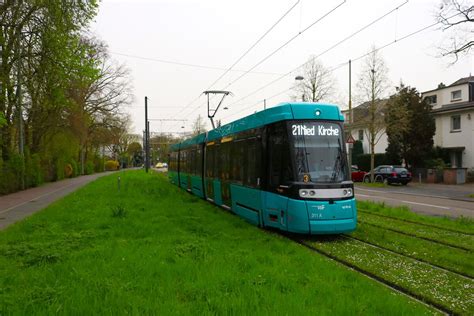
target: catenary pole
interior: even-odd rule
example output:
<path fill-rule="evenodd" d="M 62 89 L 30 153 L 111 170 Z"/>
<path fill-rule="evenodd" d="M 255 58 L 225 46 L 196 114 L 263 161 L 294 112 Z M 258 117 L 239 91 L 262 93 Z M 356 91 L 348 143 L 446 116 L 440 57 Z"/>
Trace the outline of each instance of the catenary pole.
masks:
<path fill-rule="evenodd" d="M 148 125 L 149 127 L 148 120 L 148 99 L 146 95 L 145 98 L 145 135 L 144 139 L 145 155 L 145 169 L 148 174 L 148 168 L 149 164 L 148 163 L 149 159 L 148 140 Z"/>
<path fill-rule="evenodd" d="M 351 137 L 352 133 L 352 108 L 351 89 L 351 60 L 349 60 L 349 106 L 349 110 L 348 115 L 349 113 L 348 126 L 348 133 Z M 349 152 L 348 156 L 349 172 L 351 175 L 352 165 L 352 156 L 353 144 L 349 142 Z"/>

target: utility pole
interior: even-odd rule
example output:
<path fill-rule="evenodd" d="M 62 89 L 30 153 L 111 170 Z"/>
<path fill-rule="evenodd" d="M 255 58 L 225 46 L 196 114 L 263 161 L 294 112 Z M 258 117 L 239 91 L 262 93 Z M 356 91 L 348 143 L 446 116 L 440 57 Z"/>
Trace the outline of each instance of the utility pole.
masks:
<path fill-rule="evenodd" d="M 147 154 L 148 160 L 147 171 L 150 168 L 151 164 L 150 146 L 150 122 L 148 119 L 147 124 L 147 131 L 148 131 L 146 136 L 147 142 Z"/>
<path fill-rule="evenodd" d="M 148 133 L 149 133 L 148 129 L 149 125 L 148 120 L 148 99 L 146 95 L 145 97 L 145 135 L 144 139 L 145 155 L 145 170 L 148 174 L 149 163 L 149 159 L 148 140 Z"/>
<path fill-rule="evenodd" d="M 352 108 L 351 89 L 351 60 L 349 60 L 349 110 L 348 115 L 349 113 L 348 126 L 348 134 L 351 135 L 352 131 Z M 351 175 L 352 165 L 352 156 L 353 144 L 349 142 L 349 152 L 348 156 L 349 172 Z"/>

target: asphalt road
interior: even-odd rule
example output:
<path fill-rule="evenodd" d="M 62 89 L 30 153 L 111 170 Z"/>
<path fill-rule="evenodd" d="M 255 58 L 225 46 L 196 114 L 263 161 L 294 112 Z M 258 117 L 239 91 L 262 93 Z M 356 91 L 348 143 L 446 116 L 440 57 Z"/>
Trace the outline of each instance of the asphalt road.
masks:
<path fill-rule="evenodd" d="M 33 188 L 3 196 L 0 196 L 0 230 L 4 229 L 10 225 L 46 207 L 53 202 L 62 197 L 74 191 L 92 181 L 100 177 L 111 174 L 113 172 L 105 172 L 103 173 L 93 174 L 46 184 L 39 187 Z"/>
<path fill-rule="evenodd" d="M 391 206 L 406 206 L 416 213 L 438 216 L 458 217 L 462 216 L 467 217 L 474 218 L 474 199 L 466 197 L 470 194 L 474 193 L 474 186 L 470 185 L 458 186 L 434 185 L 426 185 L 410 184 L 405 187 L 390 186 L 386 188 L 379 188 L 365 187 L 361 185 L 356 185 L 355 194 L 358 200 L 381 202 Z"/>

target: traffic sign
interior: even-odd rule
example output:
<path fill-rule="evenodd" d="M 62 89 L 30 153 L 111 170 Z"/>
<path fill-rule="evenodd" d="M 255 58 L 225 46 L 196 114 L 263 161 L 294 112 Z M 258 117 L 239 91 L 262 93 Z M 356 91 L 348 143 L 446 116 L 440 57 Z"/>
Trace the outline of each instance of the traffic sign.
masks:
<path fill-rule="evenodd" d="M 350 144 L 354 144 L 355 142 L 355 140 L 351 134 L 350 134 L 347 139 L 346 142 L 346 143 Z"/>

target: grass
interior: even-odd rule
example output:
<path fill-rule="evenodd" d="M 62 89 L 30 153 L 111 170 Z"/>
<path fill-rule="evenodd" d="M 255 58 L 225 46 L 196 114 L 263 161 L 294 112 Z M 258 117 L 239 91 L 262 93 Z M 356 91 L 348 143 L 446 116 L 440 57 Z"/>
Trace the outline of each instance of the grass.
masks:
<path fill-rule="evenodd" d="M 263 314 L 333 314 L 396 315 L 431 314 L 432 310 L 302 247 L 278 235 L 265 232 L 224 211 L 190 195 L 169 184 L 162 175 L 146 174 L 141 170 L 121 173 L 122 189 L 117 193 L 116 179 L 117 174 L 101 178 L 34 215 L 0 233 L 0 314 L 7 314 Z"/>
<path fill-rule="evenodd" d="M 356 231 L 350 234 L 355 238 L 386 248 L 413 258 L 421 260 L 474 278 L 474 258 L 473 253 L 424 240 L 402 234 L 362 223 L 359 223 Z M 358 217 L 363 220 L 366 215 L 360 212 Z"/>
<path fill-rule="evenodd" d="M 383 203 L 378 203 L 362 201 L 358 201 L 357 204 L 358 209 L 366 212 L 370 212 L 374 214 L 388 216 L 403 220 L 415 222 L 427 225 L 432 225 L 440 227 L 442 229 L 450 229 L 468 234 L 474 234 L 474 220 L 463 216 L 456 218 L 427 216 L 414 213 L 407 206 L 397 207 L 390 207 Z"/>
<path fill-rule="evenodd" d="M 360 186 L 376 188 L 384 188 L 388 187 L 388 185 L 380 182 L 364 183 L 366 182 L 358 182 L 357 181 L 356 186 Z"/>
<path fill-rule="evenodd" d="M 431 303 L 436 303 L 457 314 L 473 315 L 474 310 L 474 283 L 471 279 L 467 279 L 450 272 L 445 271 L 432 267 L 421 262 L 380 249 L 375 248 L 360 242 L 341 237 L 332 239 L 320 238 L 313 238 L 306 242 L 314 247 L 352 264 L 358 267 L 405 289 Z"/>

